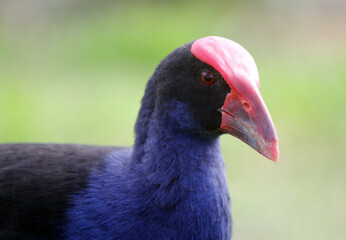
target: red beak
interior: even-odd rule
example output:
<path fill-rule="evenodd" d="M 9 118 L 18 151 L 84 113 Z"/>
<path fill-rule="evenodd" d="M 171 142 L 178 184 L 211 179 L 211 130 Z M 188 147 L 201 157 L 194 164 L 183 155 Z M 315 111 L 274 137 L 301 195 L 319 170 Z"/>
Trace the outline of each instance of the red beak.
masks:
<path fill-rule="evenodd" d="M 255 93 L 246 99 L 239 95 L 236 91 L 232 91 L 227 97 L 221 110 L 222 112 L 222 122 L 220 128 L 221 131 L 228 133 L 240 139 L 267 158 L 277 162 L 279 158 L 278 137 L 277 139 L 276 131 L 269 113 L 259 93 Z"/>
<path fill-rule="evenodd" d="M 261 96 L 259 92 L 259 78 L 256 65 L 251 55 L 240 45 L 230 40 L 220 37 L 205 37 L 194 42 L 191 48 L 191 52 L 195 57 L 216 69 L 223 77 L 231 89 L 231 93 L 227 95 L 224 105 L 221 109 L 222 115 L 222 122 L 219 129 L 224 132 L 235 136 L 249 145 L 264 156 L 276 162 L 278 161 L 279 155 L 278 140 L 273 122 Z"/>

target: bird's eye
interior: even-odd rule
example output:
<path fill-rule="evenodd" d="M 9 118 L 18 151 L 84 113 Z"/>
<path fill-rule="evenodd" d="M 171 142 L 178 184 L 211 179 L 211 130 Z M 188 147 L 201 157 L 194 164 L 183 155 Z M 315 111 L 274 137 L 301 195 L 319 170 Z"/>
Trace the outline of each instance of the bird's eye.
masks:
<path fill-rule="evenodd" d="M 214 77 L 215 76 L 211 73 L 207 71 L 203 71 L 201 75 L 201 79 L 204 84 L 209 85 L 213 84 L 215 80 Z"/>

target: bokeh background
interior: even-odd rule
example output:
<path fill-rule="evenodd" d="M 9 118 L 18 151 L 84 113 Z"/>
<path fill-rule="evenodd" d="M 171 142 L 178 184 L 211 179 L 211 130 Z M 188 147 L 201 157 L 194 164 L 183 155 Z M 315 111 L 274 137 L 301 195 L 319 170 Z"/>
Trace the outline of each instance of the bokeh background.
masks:
<path fill-rule="evenodd" d="M 346 38 L 346 0 L 324 0 L 182 1 L 170 1 L 42 0 L 0 1 L 0 142 L 48 142 L 116 145 L 132 145 L 134 139 L 133 128 L 146 82 L 161 59 L 177 47 L 187 42 L 209 35 L 219 35 L 235 40 L 248 49 L 257 62 L 261 81 L 261 92 L 274 121 L 280 141 L 280 162 L 276 164 L 267 160 L 242 142 L 229 136 L 222 136 L 222 144 L 232 201 L 232 213 L 234 221 L 234 240 L 332 239 L 337 240 L 346 240 Z"/>

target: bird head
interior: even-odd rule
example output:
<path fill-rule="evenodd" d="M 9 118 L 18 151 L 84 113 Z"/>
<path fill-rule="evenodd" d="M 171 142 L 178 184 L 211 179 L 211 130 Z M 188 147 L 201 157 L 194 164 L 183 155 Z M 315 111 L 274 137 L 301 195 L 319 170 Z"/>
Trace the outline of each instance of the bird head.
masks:
<path fill-rule="evenodd" d="M 226 133 L 240 139 L 267 158 L 277 162 L 279 157 L 278 139 L 273 122 L 259 91 L 259 75 L 254 59 L 245 49 L 236 42 L 220 37 L 211 36 L 199 39 L 176 49 L 161 62 L 155 72 L 152 79 L 156 79 L 155 86 L 156 104 L 161 105 L 168 102 L 182 103 L 189 108 L 185 113 L 185 115 L 193 115 L 193 121 L 182 114 L 173 114 L 169 117 L 177 120 L 182 128 L 200 132 L 221 134 Z M 180 106 L 174 105 L 175 111 L 167 110 L 171 113 L 176 112 Z"/>

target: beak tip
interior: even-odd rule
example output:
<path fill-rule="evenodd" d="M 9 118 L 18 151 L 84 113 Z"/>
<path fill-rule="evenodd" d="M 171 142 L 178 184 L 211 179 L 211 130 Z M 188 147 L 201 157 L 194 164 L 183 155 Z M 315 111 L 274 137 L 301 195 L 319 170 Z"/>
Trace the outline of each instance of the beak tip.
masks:
<path fill-rule="evenodd" d="M 279 149 L 278 142 L 276 141 L 271 143 L 266 147 L 264 151 L 260 152 L 261 154 L 270 160 L 271 160 L 276 163 L 278 163 L 279 159 Z"/>
<path fill-rule="evenodd" d="M 277 163 L 278 163 L 279 159 L 279 149 L 278 142 L 274 142 L 276 143 L 272 144 L 272 146 L 270 150 L 269 150 L 271 157 L 269 159 Z"/>
<path fill-rule="evenodd" d="M 270 159 L 276 163 L 280 162 L 279 161 L 279 155 L 275 156 L 274 158 Z"/>

